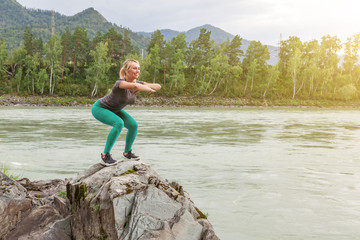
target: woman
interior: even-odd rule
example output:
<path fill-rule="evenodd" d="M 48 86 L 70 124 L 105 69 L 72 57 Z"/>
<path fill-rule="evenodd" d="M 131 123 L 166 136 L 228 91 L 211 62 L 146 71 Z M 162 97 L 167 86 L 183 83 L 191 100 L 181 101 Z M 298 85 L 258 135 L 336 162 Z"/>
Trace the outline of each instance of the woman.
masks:
<path fill-rule="evenodd" d="M 136 93 L 140 91 L 145 91 L 149 93 L 155 92 L 161 89 L 160 84 L 152 84 L 137 80 L 140 73 L 140 68 L 138 60 L 128 59 L 124 62 L 120 72 L 120 79 L 116 81 L 112 89 L 111 93 L 100 99 L 95 102 L 92 108 L 92 115 L 98 120 L 103 123 L 113 127 L 109 133 L 107 139 L 104 151 L 101 155 L 102 165 L 113 165 L 117 163 L 117 161 L 113 159 L 110 152 L 123 127 L 127 128 L 128 130 L 125 143 L 125 149 L 123 155 L 125 159 L 132 160 L 138 160 L 141 158 L 132 153 L 132 146 L 136 137 L 138 125 L 134 118 L 122 109 L 127 105 L 135 103 Z"/>

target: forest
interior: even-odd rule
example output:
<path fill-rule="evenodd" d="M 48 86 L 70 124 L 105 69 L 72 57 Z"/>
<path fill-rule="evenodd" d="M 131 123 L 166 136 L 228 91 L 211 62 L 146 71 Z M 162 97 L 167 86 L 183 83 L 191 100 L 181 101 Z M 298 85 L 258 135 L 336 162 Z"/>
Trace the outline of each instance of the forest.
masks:
<path fill-rule="evenodd" d="M 121 33 L 112 28 L 103 34 L 99 32 L 91 40 L 85 28 L 77 27 L 72 31 L 68 29 L 60 35 L 55 34 L 46 42 L 33 34 L 29 28 L 24 31 L 22 43 L 19 47 L 9 50 L 7 41 L 0 40 L 0 93 L 24 96 L 30 95 L 53 96 L 75 96 L 98 97 L 107 93 L 117 78 L 122 63 L 127 57 L 139 60 L 141 68 L 140 80 L 162 84 L 162 91 L 156 94 L 169 97 L 180 96 L 206 96 L 236 98 L 267 99 L 336 100 L 358 100 L 360 91 L 360 71 L 358 53 L 360 46 L 360 34 L 349 37 L 344 44 L 335 36 L 323 36 L 321 41 L 315 40 L 303 43 L 296 35 L 280 42 L 278 52 L 279 60 L 276 65 L 267 64 L 270 56 L 267 46 L 258 41 L 251 41 L 245 53 L 241 50 L 242 38 L 237 35 L 231 40 L 216 45 L 210 38 L 211 32 L 201 28 L 198 38 L 189 43 L 185 42 L 185 34 L 179 34 L 170 41 L 166 41 L 159 30 L 154 32 L 146 49 L 141 50 L 137 47 L 133 46 L 128 31 Z"/>

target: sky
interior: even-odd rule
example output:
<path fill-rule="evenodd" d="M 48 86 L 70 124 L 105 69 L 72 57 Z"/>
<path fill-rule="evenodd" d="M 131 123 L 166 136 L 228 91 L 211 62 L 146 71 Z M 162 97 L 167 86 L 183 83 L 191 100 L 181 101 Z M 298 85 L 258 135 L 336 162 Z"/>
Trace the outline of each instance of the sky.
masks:
<path fill-rule="evenodd" d="M 22 5 L 29 8 L 48 10 L 53 10 L 67 16 L 71 16 L 88 8 L 92 7 L 105 17 L 108 21 L 127 28 L 135 32 L 143 31 L 150 32 L 160 29 L 170 29 L 178 31 L 186 31 L 205 24 L 210 24 L 234 35 L 238 35 L 244 39 L 260 41 L 264 44 L 277 46 L 280 40 L 286 40 L 290 36 L 298 36 L 304 43 L 315 39 L 321 41 L 322 37 L 327 35 L 336 36 L 344 43 L 348 38 L 360 33 L 360 1 L 356 0 L 229 0 L 183 0 L 179 1 L 163 0 L 139 0 L 135 1 L 111 0 L 16 0 Z"/>

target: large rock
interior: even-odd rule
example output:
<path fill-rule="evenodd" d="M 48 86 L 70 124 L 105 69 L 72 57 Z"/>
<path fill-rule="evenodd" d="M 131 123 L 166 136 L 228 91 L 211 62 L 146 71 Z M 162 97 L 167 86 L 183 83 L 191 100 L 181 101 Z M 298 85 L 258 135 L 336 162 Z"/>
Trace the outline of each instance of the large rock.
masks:
<path fill-rule="evenodd" d="M 188 194 L 177 183 L 170 183 L 159 175 L 147 165 L 141 162 L 131 161 L 125 161 L 110 167 L 104 167 L 99 164 L 93 166 L 73 180 L 67 184 L 67 196 L 71 205 L 73 239 L 119 239 L 130 240 L 134 239 L 143 240 L 148 239 L 179 240 L 218 239 L 213 230 L 212 226 L 201 211 L 195 207 Z"/>
<path fill-rule="evenodd" d="M 27 179 L 22 179 L 18 181 L 14 181 L 0 171 L 0 178 L 1 182 L 0 187 L 0 239 L 10 240 L 19 239 L 55 240 L 59 239 L 66 240 L 71 240 L 71 234 L 70 219 L 68 207 L 69 205 L 67 199 L 58 196 L 61 191 L 65 191 L 67 181 L 61 180 L 55 180 L 31 182 Z"/>
<path fill-rule="evenodd" d="M 134 161 L 124 161 L 110 167 L 105 167 L 99 164 L 94 165 L 73 180 L 53 180 L 32 182 L 28 179 L 22 179 L 16 182 L 0 172 L 0 240 L 26 239 L 47 240 L 117 239 L 128 240 L 136 239 L 141 240 L 155 239 L 160 240 L 218 240 L 210 223 L 202 212 L 195 207 L 188 194 L 179 184 L 166 181 L 145 163 Z"/>
<path fill-rule="evenodd" d="M 27 194 L 27 190 L 21 185 L 4 174 L 5 173 L 0 172 L 0 181 L 1 179 L 0 188 L 0 240 L 8 233 L 15 228 L 16 225 L 26 216 L 31 212 L 31 200 L 26 198 Z"/>

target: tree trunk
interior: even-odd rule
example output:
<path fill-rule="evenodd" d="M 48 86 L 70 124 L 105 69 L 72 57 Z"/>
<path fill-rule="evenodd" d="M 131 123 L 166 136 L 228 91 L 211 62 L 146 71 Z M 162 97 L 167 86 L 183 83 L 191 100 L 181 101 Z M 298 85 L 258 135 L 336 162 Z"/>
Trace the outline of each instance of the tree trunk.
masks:
<path fill-rule="evenodd" d="M 92 92 L 91 95 L 91 97 L 94 97 L 96 95 L 98 87 L 97 84 L 97 83 L 96 81 Z"/>
<path fill-rule="evenodd" d="M 311 93 L 313 91 L 314 85 L 314 75 L 312 74 L 309 86 L 309 91 L 308 96 L 310 99 Z"/>
<path fill-rule="evenodd" d="M 294 70 L 293 77 L 293 94 L 292 99 L 294 100 L 296 93 L 296 70 Z"/>
<path fill-rule="evenodd" d="M 263 98 L 267 97 L 266 96 L 266 94 L 270 86 L 270 85 L 273 75 L 271 74 L 269 78 L 268 83 L 263 94 Z"/>
<path fill-rule="evenodd" d="M 52 88 L 52 83 L 53 71 L 53 67 L 50 68 L 50 72 L 49 87 L 49 94 L 52 95 L 52 90 L 51 92 Z"/>
<path fill-rule="evenodd" d="M 166 77 L 166 64 L 164 64 L 164 68 L 163 79 L 163 87 L 165 87 Z"/>
<path fill-rule="evenodd" d="M 209 80 L 207 86 L 205 90 L 205 94 L 206 93 L 210 85 L 213 78 L 213 74 L 212 72 L 209 78 Z"/>
<path fill-rule="evenodd" d="M 215 85 L 214 89 L 209 93 L 209 96 L 215 91 L 217 87 L 221 80 L 219 81 L 215 84 Z"/>
<path fill-rule="evenodd" d="M 54 94 L 55 82 L 55 77 L 53 80 L 52 92 L 51 96 L 52 95 Z"/>
<path fill-rule="evenodd" d="M 20 76 L 17 86 L 17 93 L 19 93 L 20 89 L 21 82 L 22 76 L 22 71 L 20 71 Z"/>
<path fill-rule="evenodd" d="M 296 92 L 296 94 L 298 94 L 304 85 L 305 81 L 306 80 L 303 80 L 301 86 L 299 88 Z"/>
<path fill-rule="evenodd" d="M 246 93 L 248 82 L 248 78 L 246 76 L 246 83 L 244 89 L 244 95 Z"/>
<path fill-rule="evenodd" d="M 76 56 L 77 52 L 77 46 L 75 43 L 74 58 L 74 64 L 73 75 L 73 79 L 75 79 L 76 68 L 77 64 L 77 54 Z"/>
<path fill-rule="evenodd" d="M 256 74 L 253 74 L 251 80 L 251 93 L 253 89 L 254 75 Z"/>
<path fill-rule="evenodd" d="M 40 88 L 41 95 L 43 95 L 45 83 L 44 79 L 42 82 L 41 90 Z M 38 84 L 40 80 L 40 76 L 37 80 Z"/>
<path fill-rule="evenodd" d="M 156 81 L 156 77 L 157 69 L 155 65 L 155 67 L 153 77 L 153 83 L 157 82 Z"/>
<path fill-rule="evenodd" d="M 34 78 L 32 78 L 32 94 L 36 93 L 35 92 L 35 87 L 34 84 L 35 86 L 34 79 Z"/>
<path fill-rule="evenodd" d="M 61 80 L 61 84 L 63 82 L 64 72 L 65 62 L 65 58 L 66 60 L 65 54 L 64 54 L 62 62 L 62 67 Z"/>

